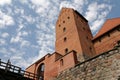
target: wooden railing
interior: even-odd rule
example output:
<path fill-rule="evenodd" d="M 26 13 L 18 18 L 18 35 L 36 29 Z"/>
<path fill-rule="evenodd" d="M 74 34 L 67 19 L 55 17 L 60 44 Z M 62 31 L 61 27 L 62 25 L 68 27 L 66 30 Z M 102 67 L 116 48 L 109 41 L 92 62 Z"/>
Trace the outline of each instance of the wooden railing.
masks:
<path fill-rule="evenodd" d="M 23 70 L 19 67 L 11 64 L 11 63 L 8 62 L 6 63 L 2 61 L 1 60 L 0 58 L 0 69 L 3 69 L 5 72 L 9 71 L 15 73 L 24 77 L 26 77 L 34 80 L 38 79 L 39 80 L 39 76 L 36 74 Z"/>

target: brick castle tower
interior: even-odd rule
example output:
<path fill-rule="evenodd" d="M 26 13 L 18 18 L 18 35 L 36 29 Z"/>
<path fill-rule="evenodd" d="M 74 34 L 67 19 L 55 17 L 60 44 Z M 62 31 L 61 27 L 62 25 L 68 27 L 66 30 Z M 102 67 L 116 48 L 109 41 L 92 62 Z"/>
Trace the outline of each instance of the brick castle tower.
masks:
<path fill-rule="evenodd" d="M 55 47 L 55 51 L 63 55 L 67 54 L 69 51 L 74 50 L 77 52 L 77 58 L 79 62 L 84 61 L 84 59 L 87 59 L 94 56 L 95 54 L 95 52 L 92 41 L 93 35 L 92 37 L 91 31 L 89 27 L 88 22 L 84 17 L 75 10 L 74 10 L 70 8 L 63 8 L 61 11 L 56 24 L 56 38 Z"/>

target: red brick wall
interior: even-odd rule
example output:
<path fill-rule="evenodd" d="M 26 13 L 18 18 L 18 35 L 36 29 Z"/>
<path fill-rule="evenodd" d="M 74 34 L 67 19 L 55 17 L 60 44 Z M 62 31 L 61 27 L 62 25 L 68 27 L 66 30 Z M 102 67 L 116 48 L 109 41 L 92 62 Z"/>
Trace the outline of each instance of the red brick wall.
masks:
<path fill-rule="evenodd" d="M 57 22 L 56 25 L 56 43 L 55 48 L 56 52 L 61 53 L 59 54 L 65 55 L 65 50 L 67 47 L 68 51 L 68 52 L 72 50 L 75 50 L 77 53 L 78 61 L 82 61 L 80 62 L 84 61 L 83 55 L 84 56 L 88 58 L 93 57 L 95 55 L 95 51 L 91 40 L 92 39 L 92 35 L 89 27 L 87 22 L 72 9 L 69 9 L 63 8 L 61 12 Z M 64 39 L 66 36 L 66 41 L 64 41 Z M 64 28 L 66 28 L 65 32 L 64 29 Z"/>
<path fill-rule="evenodd" d="M 75 66 L 76 62 L 76 57 L 77 57 L 75 52 L 71 52 L 59 60 L 59 71 L 57 72 L 61 73 L 59 72 L 66 70 L 64 69 L 68 69 Z M 61 64 L 61 60 L 63 60 L 63 64 Z"/>
<path fill-rule="evenodd" d="M 36 67 L 34 63 L 33 65 L 32 65 L 25 70 L 32 73 L 35 73 L 35 67 Z"/>
<path fill-rule="evenodd" d="M 44 80 L 53 80 L 53 78 L 55 78 L 58 74 L 60 72 L 64 70 L 72 67 L 76 65 L 75 64 L 77 60 L 76 61 L 76 56 L 75 52 L 72 52 L 66 55 L 60 59 L 57 59 L 60 58 L 60 57 L 57 56 L 61 56 L 57 54 L 59 53 L 53 53 L 50 57 L 49 55 L 45 56 L 45 59 L 34 63 L 34 64 L 27 68 L 26 71 L 28 71 L 34 73 L 34 71 L 37 75 L 39 70 L 40 72 L 39 68 L 42 63 L 44 63 L 45 67 L 44 72 Z M 60 61 L 62 58 L 64 62 L 63 66 L 60 65 Z M 57 57 L 58 57 L 59 58 L 55 58 Z"/>
<path fill-rule="evenodd" d="M 45 73 L 44 77 L 45 75 L 45 80 L 49 80 L 50 78 L 50 80 L 54 77 L 57 76 L 58 72 L 58 68 L 56 64 L 58 63 L 55 62 L 56 56 L 55 52 L 54 55 L 53 53 L 50 57 L 46 57 L 45 60 Z"/>
<path fill-rule="evenodd" d="M 78 34 L 80 42 L 80 43 L 82 50 L 83 56 L 89 58 L 95 56 L 95 50 L 93 45 L 92 40 L 93 37 L 89 26 L 87 21 L 86 21 L 80 17 L 79 16 L 78 14 L 74 13 L 76 25 L 77 26 Z"/>
<path fill-rule="evenodd" d="M 63 55 L 67 54 L 65 53 L 65 49 L 68 48 L 68 52 L 72 50 L 74 50 L 78 52 L 81 52 L 81 48 L 79 39 L 77 29 L 75 23 L 73 12 L 73 10 L 71 9 L 62 9 L 61 13 L 58 19 L 56 26 L 56 40 L 55 51 Z M 64 41 L 64 39 L 66 36 L 66 41 Z M 66 28 L 66 29 L 64 32 L 63 29 Z M 68 18 L 69 16 L 69 20 Z"/>
<path fill-rule="evenodd" d="M 94 45 L 96 52 L 96 54 L 99 54 L 107 51 L 113 48 L 114 48 L 114 47 L 116 44 L 119 39 L 120 41 L 120 31 L 119 31 L 116 29 L 110 32 L 109 33 L 110 36 L 109 37 L 107 32 L 103 37 L 102 35 L 102 37 L 95 40 L 94 41 Z M 101 41 L 100 42 L 100 40 L 101 40 Z"/>

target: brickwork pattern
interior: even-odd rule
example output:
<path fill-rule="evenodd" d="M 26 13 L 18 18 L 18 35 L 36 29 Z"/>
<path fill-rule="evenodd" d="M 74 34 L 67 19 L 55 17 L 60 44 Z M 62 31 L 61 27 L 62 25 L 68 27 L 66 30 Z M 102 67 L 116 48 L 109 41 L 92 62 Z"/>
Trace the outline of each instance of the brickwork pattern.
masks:
<path fill-rule="evenodd" d="M 119 80 L 120 78 L 120 46 L 118 47 L 117 45 L 117 47 L 109 51 L 99 55 L 86 61 L 81 63 L 70 69 L 64 71 L 59 74 L 55 80 Z"/>

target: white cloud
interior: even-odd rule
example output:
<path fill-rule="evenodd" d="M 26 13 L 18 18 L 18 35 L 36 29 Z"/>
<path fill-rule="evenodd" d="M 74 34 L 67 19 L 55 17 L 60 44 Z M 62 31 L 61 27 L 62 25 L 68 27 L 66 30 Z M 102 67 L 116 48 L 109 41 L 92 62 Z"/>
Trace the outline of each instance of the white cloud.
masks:
<path fill-rule="evenodd" d="M 27 4 L 28 2 L 28 0 L 21 0 L 19 1 L 23 4 Z"/>
<path fill-rule="evenodd" d="M 23 8 L 21 8 L 15 7 L 14 13 L 20 15 L 18 18 L 19 21 L 17 22 L 21 25 L 19 26 L 23 26 L 23 23 L 27 23 L 32 24 L 35 22 L 35 18 L 34 16 L 33 18 L 31 14 L 27 14 L 27 10 L 26 10 Z"/>
<path fill-rule="evenodd" d="M 98 10 L 99 10 L 97 2 L 93 3 L 88 6 L 88 12 L 87 10 L 85 17 L 86 15 L 87 20 L 92 22 L 92 21 L 96 19 L 98 14 Z"/>
<path fill-rule="evenodd" d="M 20 24 L 17 29 L 17 33 L 18 32 L 24 28 L 24 25 L 20 23 Z"/>
<path fill-rule="evenodd" d="M 17 37 L 12 37 L 10 41 L 12 43 L 16 43 L 21 41 L 23 39 L 19 36 L 15 36 Z"/>
<path fill-rule="evenodd" d="M 40 30 L 38 30 L 37 33 L 36 38 L 37 36 L 37 42 L 39 46 L 39 54 L 34 58 L 33 62 L 39 59 L 48 53 L 53 53 L 54 52 L 52 48 L 51 50 L 51 47 L 54 47 L 55 37 L 55 35 L 54 34 L 44 33 L 40 32 Z M 45 27 L 43 26 L 39 29 L 45 29 L 47 33 L 48 32 L 49 32 L 49 27 Z M 53 27 L 50 28 L 51 30 L 52 28 Z M 50 30 L 50 32 L 51 32 L 51 31 Z M 53 31 L 53 33 L 54 33 L 54 32 Z M 38 33 L 39 33 L 39 34 L 38 35 Z"/>
<path fill-rule="evenodd" d="M 99 14 L 100 16 L 102 12 L 103 13 L 107 12 L 107 13 L 111 10 L 111 6 L 106 4 L 99 4 L 96 2 L 93 3 L 89 5 L 86 13 L 85 12 L 85 17 L 89 20 L 87 21 L 91 21 L 91 22 L 98 18 Z M 105 16 L 106 16 L 106 15 L 105 14 Z"/>
<path fill-rule="evenodd" d="M 98 30 L 104 22 L 106 20 L 102 19 L 97 19 L 99 20 L 94 21 L 91 26 L 93 26 L 90 28 L 94 31 Z"/>
<path fill-rule="evenodd" d="M 30 63 L 29 61 L 22 58 L 23 59 L 20 59 L 14 62 L 17 63 L 15 65 L 25 68 L 31 65 L 31 61 Z M 18 58 L 19 58 L 19 57 L 18 56 Z"/>
<path fill-rule="evenodd" d="M 6 41 L 4 39 L 0 39 L 0 45 L 5 45 L 6 43 Z"/>
<path fill-rule="evenodd" d="M 6 25 L 10 25 L 14 23 L 13 20 L 13 18 L 11 16 L 5 15 L 4 14 L 3 18 L 5 22 Z"/>
<path fill-rule="evenodd" d="M 24 9 L 22 9 L 15 7 L 14 10 L 15 8 L 14 13 L 17 14 L 24 14 Z"/>
<path fill-rule="evenodd" d="M 31 2 L 37 6 L 40 6 L 45 7 L 49 5 L 49 1 L 45 0 L 31 0 Z"/>
<path fill-rule="evenodd" d="M 22 41 L 20 46 L 23 47 L 27 46 L 31 46 L 29 41 L 24 40 Z"/>
<path fill-rule="evenodd" d="M 0 53 L 4 54 L 8 54 L 8 50 L 7 49 L 3 47 L 4 48 L 0 48 Z"/>
<path fill-rule="evenodd" d="M 20 56 L 12 56 L 11 59 L 14 60 L 19 60 L 23 58 Z"/>
<path fill-rule="evenodd" d="M 25 19 L 27 22 L 31 24 L 35 22 L 35 20 L 31 15 L 27 15 L 27 16 L 23 14 L 22 15 L 21 17 Z"/>
<path fill-rule="evenodd" d="M 24 31 L 22 32 L 22 36 L 27 36 L 28 34 L 28 32 Z"/>
<path fill-rule="evenodd" d="M 10 35 L 6 32 L 4 32 L 1 36 L 1 37 L 6 38 Z"/>
<path fill-rule="evenodd" d="M 23 56 L 21 55 L 26 54 L 18 49 L 11 47 L 7 49 L 9 50 L 7 51 L 10 51 L 13 55 L 18 56 Z M 17 54 L 16 55 L 16 53 L 17 53 Z M 22 54 L 19 54 L 20 53 Z M 13 57 L 13 56 L 12 55 L 12 57 Z"/>
<path fill-rule="evenodd" d="M 83 6 L 89 2 L 86 0 L 74 0 L 72 1 L 62 1 L 60 5 L 60 9 L 63 7 L 72 8 L 79 11 L 81 14 L 83 11 Z"/>
<path fill-rule="evenodd" d="M 23 42 L 24 40 L 22 37 L 28 36 L 28 32 L 24 31 L 21 31 L 17 32 L 17 35 L 11 38 L 10 42 L 13 43 Z"/>
<path fill-rule="evenodd" d="M 5 28 L 7 26 L 15 24 L 14 23 L 14 21 L 12 17 L 8 15 L 7 15 L 1 11 L 0 12 L 0 28 Z"/>
<path fill-rule="evenodd" d="M 31 2 L 32 2 L 35 9 L 37 13 L 42 13 L 42 15 L 45 14 L 46 10 L 50 7 L 50 1 L 44 0 L 31 0 Z"/>
<path fill-rule="evenodd" d="M 53 24 L 53 20 L 55 20 L 58 15 L 59 9 L 59 1 L 55 1 L 45 0 L 31 0 L 32 4 L 33 2 L 32 7 L 39 16 L 38 19 L 39 19 L 43 18 L 41 19 L 45 19 L 43 21 L 41 20 L 42 22 L 39 23 L 45 22 L 44 23 L 44 24 L 49 23 L 49 24 Z M 50 23 L 51 20 L 52 23 Z M 54 18 L 53 19 L 53 17 L 54 17 Z"/>
<path fill-rule="evenodd" d="M 25 55 L 25 52 L 22 51 L 14 48 L 9 48 L 9 50 L 12 54 L 12 56 L 6 56 L 8 59 L 9 57 L 12 62 L 13 64 L 14 62 L 14 65 L 25 68 L 26 67 L 31 64 L 27 62 L 30 62 L 26 60 L 25 60 L 23 56 Z"/>
<path fill-rule="evenodd" d="M 71 2 L 65 1 L 63 1 L 60 6 L 60 10 L 62 7 L 72 8 L 75 9 L 75 6 L 72 5 Z"/>
<path fill-rule="evenodd" d="M 6 7 L 7 15 L 14 15 L 14 14 L 11 7 L 7 7 L 7 9 Z M 6 12 L 5 11 L 5 13 L 6 13 Z"/>
<path fill-rule="evenodd" d="M 11 48 L 9 49 L 12 53 L 16 53 L 16 49 L 15 48 Z"/>
<path fill-rule="evenodd" d="M 103 24 L 106 19 L 107 14 L 111 11 L 112 6 L 108 4 L 103 3 L 101 4 L 96 3 L 98 2 L 94 2 L 90 4 L 89 5 L 87 9 L 87 12 L 85 14 L 86 19 L 89 21 L 92 31 L 93 32 L 95 32 L 100 29 L 101 25 Z"/>
<path fill-rule="evenodd" d="M 32 7 L 39 16 L 35 18 L 35 19 L 37 30 L 35 30 L 36 32 L 35 36 L 36 34 L 37 43 L 39 47 L 39 51 L 38 56 L 37 54 L 34 58 L 33 56 L 32 62 L 33 62 L 39 59 L 44 56 L 44 55 L 48 53 L 52 53 L 53 51 L 53 49 L 51 49 L 51 46 L 54 47 L 54 42 L 55 38 L 54 31 L 55 26 L 54 26 L 56 22 L 57 17 L 59 13 L 59 1 L 42 0 L 32 0 L 32 2 L 33 4 L 31 5 L 35 7 Z"/>
<path fill-rule="evenodd" d="M 21 37 L 22 36 L 27 36 L 28 34 L 29 33 L 25 31 L 21 31 L 19 32 L 18 32 L 17 36 Z"/>
<path fill-rule="evenodd" d="M 11 4 L 12 0 L 0 0 L 0 5 Z"/>

